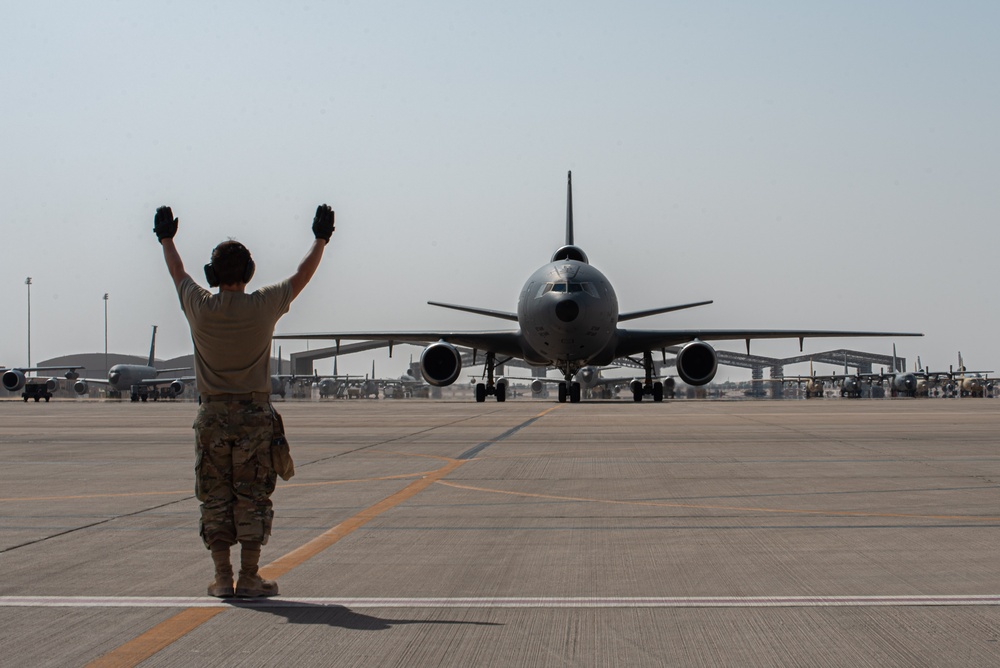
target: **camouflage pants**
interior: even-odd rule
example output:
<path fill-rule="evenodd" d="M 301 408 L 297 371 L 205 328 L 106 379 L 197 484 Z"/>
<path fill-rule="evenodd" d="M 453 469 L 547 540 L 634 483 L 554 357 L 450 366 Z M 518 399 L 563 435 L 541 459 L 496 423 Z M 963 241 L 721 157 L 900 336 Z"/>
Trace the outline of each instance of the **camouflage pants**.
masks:
<path fill-rule="evenodd" d="M 196 437 L 196 494 L 201 503 L 200 535 L 207 548 L 217 540 L 232 545 L 239 541 L 266 543 L 271 531 L 273 512 L 270 497 L 276 486 L 276 475 L 271 462 L 271 442 L 274 428 L 271 408 L 268 403 L 247 401 L 234 403 L 214 402 L 201 404 L 194 426 Z"/>

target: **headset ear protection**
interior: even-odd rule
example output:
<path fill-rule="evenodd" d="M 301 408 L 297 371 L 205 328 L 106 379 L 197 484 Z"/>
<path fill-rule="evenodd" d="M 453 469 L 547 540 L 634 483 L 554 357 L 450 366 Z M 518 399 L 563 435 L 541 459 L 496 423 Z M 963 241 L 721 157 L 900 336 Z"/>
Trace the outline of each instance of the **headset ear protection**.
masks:
<path fill-rule="evenodd" d="M 219 279 L 212 264 L 208 264 L 204 265 L 204 270 L 207 281 L 210 287 L 214 288 L 220 285 Z M 255 271 L 255 264 L 252 258 L 249 258 L 243 273 L 242 280 L 243 283 L 249 283 Z"/>

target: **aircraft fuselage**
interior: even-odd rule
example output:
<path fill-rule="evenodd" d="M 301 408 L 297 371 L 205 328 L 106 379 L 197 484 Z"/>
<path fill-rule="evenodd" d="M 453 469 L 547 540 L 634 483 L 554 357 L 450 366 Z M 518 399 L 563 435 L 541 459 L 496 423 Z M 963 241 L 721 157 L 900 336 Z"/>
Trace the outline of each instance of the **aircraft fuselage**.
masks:
<path fill-rule="evenodd" d="M 610 282 L 599 270 L 583 261 L 568 259 L 554 261 L 536 270 L 524 285 L 519 298 L 517 313 L 523 339 L 523 350 L 526 361 L 533 364 L 555 366 L 570 374 L 589 363 L 600 366 L 610 364 L 614 357 L 614 342 L 619 315 L 617 296 Z"/>
<path fill-rule="evenodd" d="M 113 366 L 109 371 L 108 376 L 109 386 L 118 391 L 130 391 L 133 385 L 139 384 L 142 380 L 157 379 L 158 372 L 156 368 L 145 365 L 119 364 Z"/>

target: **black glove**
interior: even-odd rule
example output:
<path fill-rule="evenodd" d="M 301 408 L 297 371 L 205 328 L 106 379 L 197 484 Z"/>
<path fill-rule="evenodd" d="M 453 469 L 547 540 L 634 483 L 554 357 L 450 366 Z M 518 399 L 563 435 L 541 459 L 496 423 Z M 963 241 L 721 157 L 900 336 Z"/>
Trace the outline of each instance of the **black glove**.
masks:
<path fill-rule="evenodd" d="M 321 239 L 328 243 L 335 229 L 334 222 L 335 213 L 326 203 L 317 207 L 312 229 L 316 238 Z"/>
<path fill-rule="evenodd" d="M 157 209 L 154 221 L 154 232 L 161 243 L 164 238 L 173 238 L 177 231 L 178 223 L 178 219 L 173 217 L 172 211 L 169 206 L 162 206 Z"/>

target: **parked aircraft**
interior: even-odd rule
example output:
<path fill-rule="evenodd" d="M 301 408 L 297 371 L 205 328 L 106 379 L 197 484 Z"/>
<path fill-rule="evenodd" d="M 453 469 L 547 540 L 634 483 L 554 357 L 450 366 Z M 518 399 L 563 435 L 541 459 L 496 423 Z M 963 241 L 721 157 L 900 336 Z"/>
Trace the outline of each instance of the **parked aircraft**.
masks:
<path fill-rule="evenodd" d="M 90 384 L 107 385 L 110 391 L 118 393 L 129 391 L 131 401 L 146 401 L 149 396 L 156 400 L 159 386 L 167 386 L 168 396 L 177 396 L 183 393 L 185 384 L 196 380 L 194 376 L 168 378 L 159 377 L 164 373 L 173 373 L 190 370 L 190 368 L 156 369 L 154 360 L 155 342 L 157 328 L 154 324 L 148 361 L 146 365 L 130 364 L 118 364 L 111 367 L 107 379 L 78 379 L 74 385 L 74 390 L 81 395 L 88 393 Z"/>
<path fill-rule="evenodd" d="M 418 377 L 419 371 L 419 365 L 414 365 L 411 358 L 410 366 L 397 379 L 382 379 L 381 384 L 384 398 L 429 398 L 431 393 L 430 386 L 422 377 Z"/>
<path fill-rule="evenodd" d="M 81 366 L 45 366 L 41 367 L 24 367 L 0 368 L 0 381 L 5 389 L 11 392 L 19 391 L 24 387 L 28 379 L 26 374 L 31 373 L 59 371 L 65 370 L 64 377 L 68 380 L 75 380 L 80 377 L 76 370 L 85 368 Z M 56 375 L 46 379 L 46 388 L 49 393 L 59 389 L 60 380 Z"/>
<path fill-rule="evenodd" d="M 429 304 L 515 322 L 519 329 L 494 331 L 329 332 L 274 335 L 276 339 L 313 339 L 342 340 L 373 340 L 429 344 L 420 355 L 420 370 L 431 385 L 444 386 L 454 383 L 461 373 L 461 357 L 456 344 L 485 352 L 486 382 L 476 384 L 476 400 L 482 402 L 491 394 L 500 402 L 506 399 L 506 385 L 496 383 L 495 368 L 517 357 L 533 366 L 556 367 L 565 377 L 559 384 L 559 401 L 579 402 L 582 386 L 573 376 L 585 366 L 608 366 L 617 358 L 641 354 L 645 375 L 640 392 L 633 396 L 639 402 L 644 395 L 663 401 L 663 383 L 654 379 L 653 351 L 660 351 L 665 358 L 667 346 L 684 344 L 676 358 L 677 375 L 686 383 L 697 386 L 710 382 L 717 372 L 717 355 L 708 340 L 745 340 L 749 351 L 750 339 L 775 338 L 800 339 L 825 337 L 921 336 L 917 334 L 879 332 L 812 330 L 710 329 L 622 329 L 621 322 L 712 303 L 705 301 L 624 313 L 619 312 L 617 295 L 607 277 L 590 263 L 585 252 L 574 244 L 571 173 L 568 175 L 566 242 L 547 263 L 533 273 L 521 289 L 516 313 L 435 302 Z"/>
<path fill-rule="evenodd" d="M 947 396 L 957 397 L 985 397 L 993 395 L 995 380 L 987 376 L 994 371 L 971 371 L 966 369 L 960 351 L 958 357 L 958 371 L 954 370 L 949 366 L 949 372 L 940 374 L 941 379 L 947 378 L 947 381 L 939 380 Z"/>

